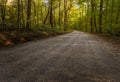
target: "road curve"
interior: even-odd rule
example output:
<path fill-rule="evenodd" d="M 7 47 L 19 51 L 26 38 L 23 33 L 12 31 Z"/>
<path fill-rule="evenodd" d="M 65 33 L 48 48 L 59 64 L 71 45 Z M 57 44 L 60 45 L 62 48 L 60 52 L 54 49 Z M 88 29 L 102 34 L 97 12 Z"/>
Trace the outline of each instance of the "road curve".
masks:
<path fill-rule="evenodd" d="M 120 82 L 120 61 L 119 61 L 112 56 L 112 55 L 116 55 L 116 53 L 112 53 L 107 44 L 97 39 L 92 35 L 81 32 L 75 31 L 74 32 L 67 34 L 59 36 L 38 41 L 30 42 L 14 46 L 15 47 L 0 50 L 0 82 Z"/>

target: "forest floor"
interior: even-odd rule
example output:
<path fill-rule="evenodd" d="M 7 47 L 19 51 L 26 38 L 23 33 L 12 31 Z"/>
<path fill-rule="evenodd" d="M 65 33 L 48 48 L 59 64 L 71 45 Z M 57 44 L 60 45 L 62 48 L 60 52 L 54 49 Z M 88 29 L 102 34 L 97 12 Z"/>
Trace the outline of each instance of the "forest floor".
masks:
<path fill-rule="evenodd" d="M 119 53 L 119 55 L 117 54 L 115 56 L 117 57 L 117 55 L 119 56 L 120 54 L 120 37 L 107 36 L 100 34 L 98 34 L 94 33 L 96 34 L 92 33 L 94 34 L 90 33 L 88 34 L 92 34 L 92 35 L 96 37 L 96 39 L 100 40 L 105 43 L 111 46 L 108 46 L 113 50 L 111 51 L 115 53 Z"/>
<path fill-rule="evenodd" d="M 74 31 L 74 32 L 59 36 L 35 41 L 22 44 L 13 46 L 14 47 L 6 48 L 2 48 L 0 51 L 0 81 L 3 82 L 120 82 L 120 52 L 118 51 L 114 52 L 114 46 L 111 45 L 110 41 L 104 39 L 103 37 L 95 35 L 82 32 Z M 119 43 L 116 45 L 120 45 Z M 120 48 L 117 49 L 120 50 Z"/>

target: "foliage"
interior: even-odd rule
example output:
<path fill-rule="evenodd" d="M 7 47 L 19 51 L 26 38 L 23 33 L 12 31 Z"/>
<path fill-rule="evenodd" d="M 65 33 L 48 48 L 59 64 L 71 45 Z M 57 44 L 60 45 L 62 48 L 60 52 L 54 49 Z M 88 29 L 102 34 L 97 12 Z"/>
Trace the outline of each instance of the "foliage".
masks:
<path fill-rule="evenodd" d="M 93 32 L 97 32 L 110 35 L 116 36 L 120 36 L 120 7 L 119 0 L 0 0 L 0 31 L 8 31 L 16 29 L 23 31 L 30 29 L 35 30 L 39 30 L 39 32 L 45 31 L 46 32 L 60 32 L 74 30 L 88 31 Z"/>

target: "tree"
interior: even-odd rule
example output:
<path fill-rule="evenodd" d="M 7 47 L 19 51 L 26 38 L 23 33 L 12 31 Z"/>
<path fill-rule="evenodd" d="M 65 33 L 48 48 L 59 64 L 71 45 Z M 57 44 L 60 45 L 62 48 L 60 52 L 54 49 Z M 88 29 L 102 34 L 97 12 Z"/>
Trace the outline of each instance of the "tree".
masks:
<path fill-rule="evenodd" d="M 59 0 L 59 26 L 61 26 L 61 0 Z"/>
<path fill-rule="evenodd" d="M 27 0 L 27 17 L 26 28 L 29 29 L 30 29 L 31 25 L 31 12 L 32 0 Z"/>
<path fill-rule="evenodd" d="M 18 10 L 17 23 L 17 28 L 20 28 L 20 9 L 21 11 L 20 6 L 20 2 L 22 1 L 18 0 L 17 0 L 18 6 Z"/>
<path fill-rule="evenodd" d="M 102 32 L 102 22 L 103 14 L 102 16 L 103 10 L 103 0 L 100 0 L 100 8 L 99 21 L 99 32 Z"/>
<path fill-rule="evenodd" d="M 52 28 L 53 26 L 53 0 L 50 0 L 49 2 L 49 6 L 50 10 L 49 8 L 50 12 L 49 10 L 50 16 L 50 24 Z"/>
<path fill-rule="evenodd" d="M 66 31 L 67 25 L 67 0 L 64 0 L 64 31 Z"/>
<path fill-rule="evenodd" d="M 1 0 L 0 3 L 1 16 L 2 22 L 2 27 L 5 28 L 5 20 L 6 10 L 6 6 L 7 0 Z"/>
<path fill-rule="evenodd" d="M 36 28 L 48 29 L 52 30 L 50 31 L 56 30 L 60 31 L 58 30 L 65 31 L 75 29 L 84 31 L 97 32 L 104 33 L 112 35 L 119 35 L 120 20 L 120 7 L 119 0 L 11 0 L 11 2 L 10 2 L 7 0 L 0 0 L 0 26 L 5 29 L 8 30 L 8 28 L 11 29 L 18 29 L 23 27 L 27 29 L 29 29 L 33 27 Z"/>
<path fill-rule="evenodd" d="M 120 23 L 119 22 L 120 10 L 120 4 L 119 4 L 118 5 L 117 11 L 118 9 L 117 13 L 116 18 L 116 24 Z M 119 2 L 119 0 L 116 2 L 120 3 Z"/>

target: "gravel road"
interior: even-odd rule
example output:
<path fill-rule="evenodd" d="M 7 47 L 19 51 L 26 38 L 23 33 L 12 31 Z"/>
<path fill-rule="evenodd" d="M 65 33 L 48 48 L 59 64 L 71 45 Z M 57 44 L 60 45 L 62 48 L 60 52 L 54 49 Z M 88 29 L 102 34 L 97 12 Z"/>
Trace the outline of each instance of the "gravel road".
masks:
<path fill-rule="evenodd" d="M 112 56 L 118 54 L 116 53 L 112 53 L 110 47 L 111 46 L 104 42 L 103 43 L 100 39 L 96 39 L 96 37 L 90 34 L 89 34 L 82 32 L 74 31 L 74 32 L 67 34 L 55 37 L 37 41 L 30 42 L 22 44 L 20 44 L 10 48 L 1 49 L 0 52 L 0 82 L 120 82 L 120 61 Z"/>

